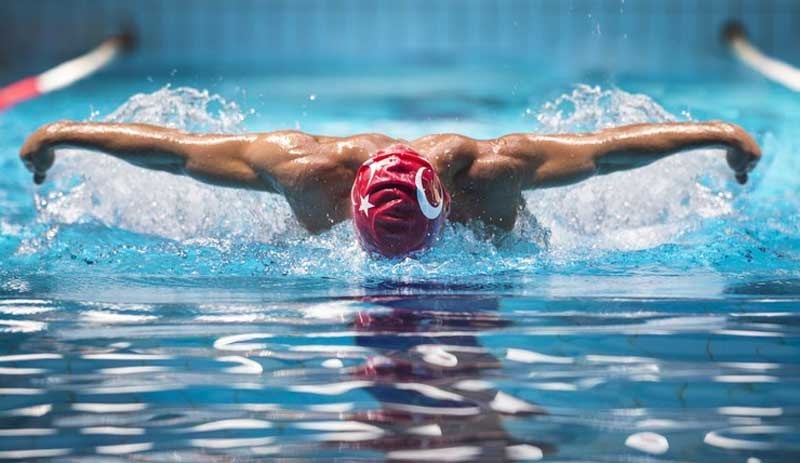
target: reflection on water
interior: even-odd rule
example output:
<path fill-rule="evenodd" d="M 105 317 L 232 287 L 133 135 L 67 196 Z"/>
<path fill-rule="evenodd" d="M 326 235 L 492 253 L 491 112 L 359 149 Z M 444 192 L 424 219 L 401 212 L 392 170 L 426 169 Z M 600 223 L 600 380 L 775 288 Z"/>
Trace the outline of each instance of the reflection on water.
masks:
<path fill-rule="evenodd" d="M 364 414 L 363 420 L 390 432 L 365 442 L 359 442 L 356 447 L 361 449 L 364 445 L 386 452 L 386 461 L 421 460 L 426 459 L 473 460 L 542 459 L 543 451 L 552 449 L 551 445 L 534 442 L 517 441 L 506 430 L 502 422 L 502 415 L 523 416 L 544 413 L 541 408 L 500 391 L 491 383 L 490 371 L 501 368 L 500 361 L 477 341 L 480 333 L 508 325 L 496 312 L 499 301 L 495 298 L 372 298 L 370 303 L 386 307 L 385 311 L 367 310 L 359 312 L 355 318 L 356 344 L 383 354 L 374 356 L 353 372 L 356 377 L 370 379 L 373 383 L 369 391 L 380 403 L 380 409 Z"/>
<path fill-rule="evenodd" d="M 2 296 L 0 308 L 0 461 L 257 461 L 287 458 L 304 458 L 382 461 L 584 461 L 588 456 L 597 461 L 664 459 L 671 461 L 793 461 L 800 457 L 800 396 L 797 392 L 800 319 L 794 299 L 662 300 L 583 300 L 463 295 L 407 295 L 387 289 L 382 294 L 339 298 L 247 298 L 224 303 L 95 303 Z"/>

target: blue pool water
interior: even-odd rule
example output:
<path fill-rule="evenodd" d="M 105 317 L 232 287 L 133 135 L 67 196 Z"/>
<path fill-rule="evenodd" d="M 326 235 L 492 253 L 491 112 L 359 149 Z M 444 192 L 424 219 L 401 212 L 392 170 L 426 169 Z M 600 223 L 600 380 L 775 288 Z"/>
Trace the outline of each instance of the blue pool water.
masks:
<path fill-rule="evenodd" d="M 390 73 L 388 69 L 315 69 L 304 72 L 221 78 L 194 74 L 106 76 L 0 114 L 0 365 L 0 461 L 259 461 L 285 458 L 354 461 L 467 461 L 476 460 L 782 462 L 800 459 L 800 214 L 799 99 L 795 94 L 735 71 L 712 76 L 552 75 L 524 67 L 456 68 L 430 63 Z M 526 193 L 526 209 L 512 234 L 486 238 L 480 229 L 450 225 L 440 245 L 415 260 L 372 260 L 355 245 L 349 223 L 314 237 L 295 224 L 284 201 L 275 196 L 208 187 L 165 174 L 147 173 L 91 153 L 62 152 L 47 184 L 35 188 L 16 157 L 19 145 L 36 126 L 60 118 L 151 122 L 194 130 L 228 132 L 293 128 L 334 135 L 377 130 L 405 139 L 448 130 L 486 138 L 516 131 L 580 131 L 642 121 L 726 119 L 744 125 L 763 145 L 765 158 L 746 187 L 735 185 L 719 151 L 685 153 L 637 171 L 596 178 L 577 186 Z"/>

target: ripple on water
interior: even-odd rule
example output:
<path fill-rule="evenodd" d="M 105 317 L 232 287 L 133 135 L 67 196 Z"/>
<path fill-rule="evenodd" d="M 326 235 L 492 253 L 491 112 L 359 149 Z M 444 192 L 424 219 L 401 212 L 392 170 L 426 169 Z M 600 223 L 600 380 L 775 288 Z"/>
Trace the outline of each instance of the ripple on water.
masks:
<path fill-rule="evenodd" d="M 597 458 L 684 453 L 690 461 L 725 461 L 733 451 L 738 459 L 796 456 L 800 403 L 789 385 L 798 381 L 798 318 L 790 308 L 792 302 L 748 302 L 746 310 L 733 312 L 730 301 L 548 301 L 526 298 L 482 298 L 447 296 L 337 299 L 330 306 L 336 317 L 292 318 L 291 313 L 315 314 L 324 311 L 325 302 L 285 300 L 282 304 L 266 303 L 116 306 L 115 312 L 158 315 L 155 319 L 107 317 L 100 326 L 85 312 L 113 310 L 96 304 L 49 301 L 50 311 L 17 315 L 33 321 L 47 320 L 47 330 L 14 333 L 17 347 L 1 354 L 0 458 L 12 460 L 70 458 L 89 461 L 92 455 L 147 458 L 196 452 L 233 458 L 334 456 L 356 458 L 378 453 L 397 460 L 425 458 L 453 461 L 484 459 L 536 460 L 554 454 L 566 461 L 579 459 L 589 451 Z M 202 329 L 180 328 L 226 310 L 231 319 L 204 319 Z M 171 336 L 151 336 L 148 330 L 170 332 Z"/>
<path fill-rule="evenodd" d="M 371 259 L 358 249 L 348 223 L 313 237 L 298 228 L 284 200 L 269 195 L 214 188 L 172 176 L 146 174 L 129 166 L 74 150 L 59 160 L 50 183 L 37 192 L 38 222 L 29 226 L 1 220 L 0 257 L 31 275 L 0 275 L 0 461 L 209 461 L 326 458 L 411 461 L 484 461 L 558 459 L 562 461 L 649 459 L 715 462 L 794 461 L 800 459 L 800 398 L 793 387 L 800 378 L 800 319 L 796 310 L 797 202 L 794 159 L 780 158 L 763 174 L 782 181 L 756 183 L 752 191 L 732 187 L 719 152 L 686 154 L 636 172 L 593 179 L 579 186 L 525 194 L 526 207 L 513 234 L 491 238 L 479 227 L 448 226 L 440 246 L 416 259 L 389 261 Z M 540 131 L 587 130 L 634 122 L 676 119 L 647 96 L 583 86 L 543 106 L 537 117 Z M 216 96 L 186 88 L 165 89 L 132 97 L 106 120 L 159 123 L 190 130 L 236 132 L 243 129 L 241 111 Z M 794 136 L 773 135 L 769 151 L 790 155 Z M 771 274 L 762 281 L 728 279 L 755 268 Z M 658 277 L 666 267 L 673 279 Z"/>

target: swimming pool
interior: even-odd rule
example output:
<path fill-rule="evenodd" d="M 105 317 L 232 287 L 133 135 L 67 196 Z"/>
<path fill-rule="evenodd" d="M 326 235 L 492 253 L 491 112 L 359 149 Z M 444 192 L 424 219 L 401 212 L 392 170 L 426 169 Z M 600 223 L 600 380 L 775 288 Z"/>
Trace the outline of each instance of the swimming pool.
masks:
<path fill-rule="evenodd" d="M 202 74 L 140 74 L 94 79 L 0 115 L 0 209 L 0 459 L 75 461 L 255 461 L 285 458 L 364 460 L 474 460 L 639 461 L 793 461 L 799 457 L 800 269 L 800 160 L 795 132 L 800 123 L 800 100 L 792 93 L 765 82 L 741 81 L 734 71 L 717 75 L 678 74 L 659 78 L 586 74 L 567 79 L 523 65 L 488 68 L 432 62 L 391 70 L 377 65 L 361 73 L 345 67 L 224 78 Z M 598 178 L 581 185 L 526 194 L 526 212 L 511 235 L 483 238 L 480 230 L 452 225 L 439 245 L 416 260 L 371 260 L 356 245 L 348 222 L 316 237 L 302 231 L 278 197 L 206 187 L 164 174 L 143 173 L 118 162 L 81 152 L 64 154 L 46 185 L 35 188 L 16 156 L 19 145 L 36 126 L 57 118 L 155 122 L 193 130 L 243 131 L 294 128 L 334 135 L 373 130 L 409 138 L 447 130 L 484 138 L 514 131 L 575 131 L 643 121 L 726 118 L 753 132 L 766 156 L 746 187 L 735 185 L 719 152 L 690 152 L 637 171 Z"/>

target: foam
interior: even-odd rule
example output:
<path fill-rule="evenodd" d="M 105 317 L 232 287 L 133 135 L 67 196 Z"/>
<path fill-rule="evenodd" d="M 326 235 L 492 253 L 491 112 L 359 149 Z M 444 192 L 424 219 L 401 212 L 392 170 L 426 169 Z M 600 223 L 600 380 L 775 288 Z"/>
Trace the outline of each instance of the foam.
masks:
<path fill-rule="evenodd" d="M 732 195 L 727 188 L 730 176 L 722 152 L 718 150 L 696 150 L 669 157 L 644 168 L 602 176 L 596 176 L 577 185 L 529 192 L 525 195 L 528 208 L 551 233 L 551 246 L 559 251 L 580 248 L 631 250 L 648 248 L 673 241 L 682 234 L 699 226 L 706 219 L 732 213 Z M 540 132 L 590 131 L 634 123 L 676 121 L 675 117 L 646 95 L 628 93 L 617 89 L 606 90 L 579 84 L 572 92 L 543 105 L 537 117 Z"/>
<path fill-rule="evenodd" d="M 278 196 L 249 191 L 221 188 L 202 184 L 192 179 L 159 172 L 146 171 L 109 157 L 78 150 L 65 150 L 59 157 L 50 176 L 52 180 L 37 196 L 36 204 L 41 218 L 49 223 L 68 223 L 96 221 L 106 225 L 177 240 L 195 240 L 200 244 L 223 246 L 214 239 L 260 241 L 269 241 L 299 232 L 300 228 L 292 219 L 287 202 Z M 208 92 L 185 87 L 177 88 L 165 87 L 152 94 L 136 94 L 104 120 L 110 122 L 143 122 L 194 131 L 229 133 L 241 132 L 244 116 L 238 106 Z"/>

